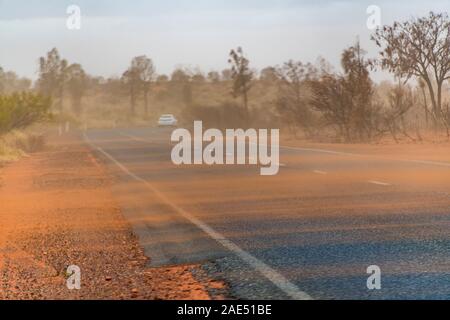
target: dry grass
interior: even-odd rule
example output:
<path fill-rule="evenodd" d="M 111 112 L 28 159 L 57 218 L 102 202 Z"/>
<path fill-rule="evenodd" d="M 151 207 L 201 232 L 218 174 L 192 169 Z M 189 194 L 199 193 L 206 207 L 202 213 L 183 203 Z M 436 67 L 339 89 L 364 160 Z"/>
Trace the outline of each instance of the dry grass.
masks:
<path fill-rule="evenodd" d="M 25 130 L 15 130 L 0 137 L 0 163 L 5 162 L 9 162 L 14 161 L 28 154 L 41 150 L 44 146 L 45 142 L 44 137 L 40 129 L 36 127 L 32 127 Z"/>

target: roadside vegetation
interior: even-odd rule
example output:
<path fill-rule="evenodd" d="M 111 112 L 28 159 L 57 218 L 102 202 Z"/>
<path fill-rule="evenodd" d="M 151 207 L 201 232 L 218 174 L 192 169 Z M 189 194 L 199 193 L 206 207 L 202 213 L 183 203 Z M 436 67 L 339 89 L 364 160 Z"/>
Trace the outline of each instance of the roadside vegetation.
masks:
<path fill-rule="evenodd" d="M 38 80 L 34 83 L 26 79 L 21 79 L 11 72 L 0 71 L 0 134 L 25 127 L 45 117 L 51 111 L 56 121 L 70 121 L 83 127 L 109 127 L 129 125 L 150 125 L 163 113 L 174 113 L 186 125 L 192 124 L 193 120 L 202 120 L 207 127 L 277 127 L 293 138 L 327 142 L 364 143 L 380 142 L 386 139 L 397 142 L 419 142 L 429 140 L 450 140 L 450 20 L 447 14 L 430 13 L 426 16 L 412 19 L 379 28 L 371 38 L 379 48 L 378 57 L 369 57 L 358 41 L 342 51 L 340 68 L 336 68 L 320 57 L 314 63 L 295 60 L 257 70 L 252 67 L 251 60 L 242 47 L 231 49 L 229 56 L 229 69 L 205 71 L 198 69 L 179 67 L 169 75 L 159 74 L 156 65 L 150 57 L 143 55 L 133 58 L 120 77 L 103 78 L 89 75 L 80 64 L 67 62 L 55 48 L 39 59 Z M 393 80 L 375 83 L 370 76 L 375 69 L 389 71 Z M 10 94 L 23 91 L 27 94 Z"/>
<path fill-rule="evenodd" d="M 36 151 L 43 147 L 44 142 L 41 134 L 35 129 L 31 129 L 31 126 L 41 121 L 49 120 L 50 116 L 49 112 L 51 105 L 51 100 L 37 93 L 25 92 L 20 93 L 6 94 L 0 95 L 0 162 L 14 160 L 26 153 Z"/>
<path fill-rule="evenodd" d="M 49 118 L 49 112 L 51 104 L 50 98 L 42 96 L 43 95 L 32 93 L 23 92 L 21 93 L 16 93 L 8 95 L 0 95 L 0 135 L 14 130 L 23 129 L 39 121 L 45 120 Z"/>

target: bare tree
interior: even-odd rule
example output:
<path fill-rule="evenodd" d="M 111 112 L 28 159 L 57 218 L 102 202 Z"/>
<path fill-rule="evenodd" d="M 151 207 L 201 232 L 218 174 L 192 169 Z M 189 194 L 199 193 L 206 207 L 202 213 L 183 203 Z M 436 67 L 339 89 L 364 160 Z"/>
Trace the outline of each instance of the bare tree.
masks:
<path fill-rule="evenodd" d="M 233 96 L 236 97 L 242 96 L 243 102 L 246 118 L 247 126 L 250 122 L 250 115 L 248 101 L 248 94 L 252 86 L 252 81 L 254 77 L 254 72 L 250 69 L 249 65 L 249 61 L 244 55 L 244 53 L 241 47 L 239 47 L 235 50 L 231 50 L 229 62 L 231 66 L 231 72 L 233 83 Z"/>
<path fill-rule="evenodd" d="M 381 49 L 381 64 L 383 68 L 392 72 L 397 76 L 408 80 L 413 77 L 423 80 L 428 90 L 432 106 L 432 111 L 436 119 L 443 123 L 447 129 L 448 136 L 450 137 L 449 124 L 444 115 L 442 96 L 442 90 L 444 82 L 450 79 L 450 21 L 448 15 L 444 13 L 437 14 L 431 11 L 426 17 L 416 18 L 403 22 L 396 22 L 391 26 L 386 26 L 378 29 L 372 38 Z"/>

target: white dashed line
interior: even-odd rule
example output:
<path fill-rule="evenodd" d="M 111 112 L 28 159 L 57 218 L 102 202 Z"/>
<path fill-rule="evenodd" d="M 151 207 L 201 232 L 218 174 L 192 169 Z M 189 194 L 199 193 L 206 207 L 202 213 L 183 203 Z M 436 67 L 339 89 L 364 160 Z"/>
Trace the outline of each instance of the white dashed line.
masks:
<path fill-rule="evenodd" d="M 120 135 L 131 139 L 135 141 L 144 142 L 149 142 L 144 139 L 131 135 L 124 133 L 119 133 Z"/>
<path fill-rule="evenodd" d="M 320 153 L 339 155 L 349 156 L 366 157 L 372 157 L 377 158 L 381 160 L 386 160 L 400 162 L 404 162 L 435 166 L 450 167 L 450 162 L 429 161 L 425 160 L 403 159 L 397 159 L 385 157 L 381 157 L 375 156 L 368 154 L 362 154 L 346 152 L 342 152 L 322 149 L 308 148 L 294 147 L 284 146 L 280 146 L 281 149 L 291 150 L 298 151 L 306 151 Z"/>
<path fill-rule="evenodd" d="M 376 185 L 385 186 L 391 186 L 391 184 L 390 183 L 382 182 L 374 180 L 370 180 L 369 182 L 368 180 L 368 183 Z"/>
<path fill-rule="evenodd" d="M 323 175 L 327 175 L 327 172 L 319 170 L 314 170 L 313 172 L 317 174 Z"/>
<path fill-rule="evenodd" d="M 135 141 L 147 143 L 151 143 L 151 141 L 128 134 L 121 132 L 120 135 L 131 139 Z M 283 163 L 278 163 L 279 167 L 287 167 L 287 165 Z M 228 157 L 232 156 L 235 154 L 227 152 L 226 155 Z M 203 151 L 202 149 L 198 148 L 194 148 L 194 151 Z M 254 159 L 253 157 L 249 157 L 249 160 L 253 160 Z M 212 154 L 214 150 L 210 150 L 210 154 Z"/>
<path fill-rule="evenodd" d="M 419 164 L 433 165 L 437 166 L 441 166 L 450 167 L 450 163 L 442 162 L 431 161 L 417 160 L 408 160 L 406 161 L 411 162 Z"/>
<path fill-rule="evenodd" d="M 320 149 L 306 148 L 294 147 L 284 146 L 280 146 L 280 148 L 289 150 L 300 151 L 307 151 L 320 153 L 333 154 L 338 155 L 357 156 L 362 156 L 364 155 L 354 153 L 342 152 L 328 150 Z"/>

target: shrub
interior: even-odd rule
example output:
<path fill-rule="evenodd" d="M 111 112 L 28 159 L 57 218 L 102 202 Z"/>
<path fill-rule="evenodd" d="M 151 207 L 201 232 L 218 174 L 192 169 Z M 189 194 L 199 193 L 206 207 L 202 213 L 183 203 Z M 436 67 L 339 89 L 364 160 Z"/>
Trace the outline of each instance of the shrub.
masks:
<path fill-rule="evenodd" d="M 51 99 L 38 94 L 28 93 L 17 93 L 10 95 L 0 95 L 0 135 L 15 129 L 22 129 L 36 122 L 48 119 L 50 115 L 49 111 L 51 104 Z"/>

